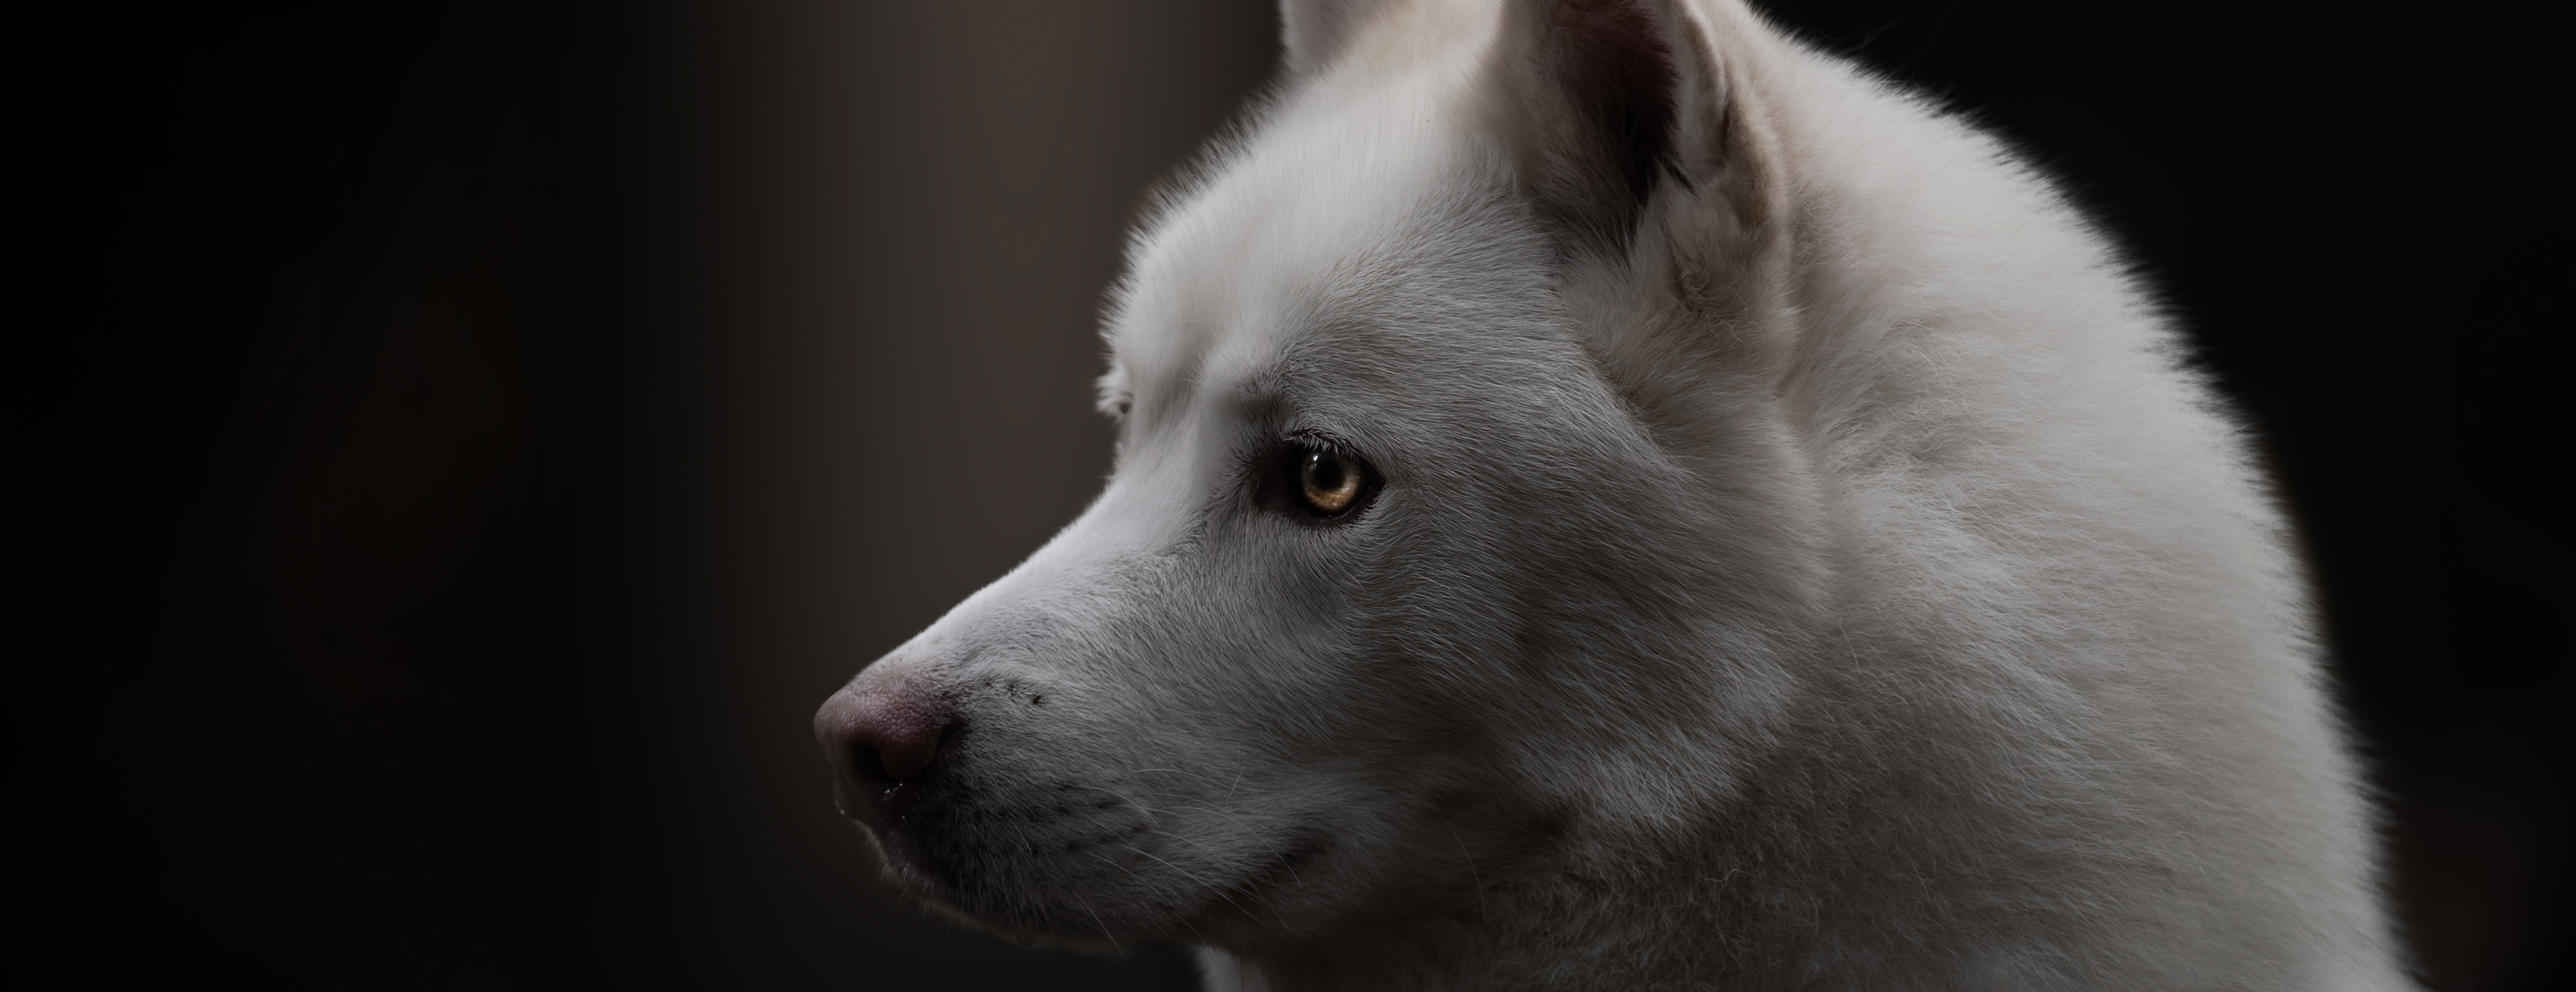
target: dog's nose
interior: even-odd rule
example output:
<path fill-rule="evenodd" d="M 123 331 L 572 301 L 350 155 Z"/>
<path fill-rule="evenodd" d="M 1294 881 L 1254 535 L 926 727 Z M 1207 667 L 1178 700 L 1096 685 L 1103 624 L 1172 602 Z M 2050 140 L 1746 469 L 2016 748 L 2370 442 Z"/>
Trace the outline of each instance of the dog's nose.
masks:
<path fill-rule="evenodd" d="M 942 739 L 956 721 L 955 708 L 943 699 L 924 693 L 899 689 L 874 689 L 863 692 L 852 686 L 833 694 L 816 714 L 816 734 L 830 761 L 846 777 L 884 789 L 920 775 L 933 762 Z"/>

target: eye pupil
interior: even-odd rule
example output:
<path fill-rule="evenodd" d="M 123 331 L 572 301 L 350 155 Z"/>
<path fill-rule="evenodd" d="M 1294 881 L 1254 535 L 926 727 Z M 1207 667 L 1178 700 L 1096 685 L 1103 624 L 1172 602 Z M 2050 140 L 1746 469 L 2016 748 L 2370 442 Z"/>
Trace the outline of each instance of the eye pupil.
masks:
<path fill-rule="evenodd" d="M 1299 473 L 1303 499 L 1310 509 L 1318 513 L 1329 515 L 1346 512 L 1358 501 L 1362 481 L 1359 472 L 1341 456 L 1328 450 L 1312 450 L 1302 459 Z"/>

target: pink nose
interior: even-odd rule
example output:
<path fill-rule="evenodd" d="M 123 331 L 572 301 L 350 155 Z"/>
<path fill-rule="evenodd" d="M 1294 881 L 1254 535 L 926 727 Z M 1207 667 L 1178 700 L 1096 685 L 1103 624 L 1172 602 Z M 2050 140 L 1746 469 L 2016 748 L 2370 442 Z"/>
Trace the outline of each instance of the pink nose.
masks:
<path fill-rule="evenodd" d="M 941 740 L 956 721 L 955 708 L 946 701 L 924 693 L 901 690 L 876 689 L 861 694 L 852 687 L 835 692 L 817 712 L 815 722 L 817 737 L 830 760 L 843 776 L 884 788 L 920 775 L 934 761 Z"/>

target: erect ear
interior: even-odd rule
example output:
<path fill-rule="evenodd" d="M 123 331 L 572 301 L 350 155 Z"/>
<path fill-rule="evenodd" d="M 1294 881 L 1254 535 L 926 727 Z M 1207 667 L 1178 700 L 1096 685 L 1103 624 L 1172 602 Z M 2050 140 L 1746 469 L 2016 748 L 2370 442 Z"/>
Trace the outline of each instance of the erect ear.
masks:
<path fill-rule="evenodd" d="M 1725 197 L 1720 209 L 1761 211 L 1762 172 L 1763 141 L 1747 140 L 1748 119 L 1738 106 L 1736 76 L 1713 48 L 1713 33 L 1678 0 L 1508 0 L 1491 68 L 1499 77 L 1495 91 L 1506 95 L 1502 122 L 1519 156 L 1522 184 L 1543 215 L 1560 227 L 1571 250 L 1617 257 L 1628 253 L 1645 209 L 1659 196 Z M 1748 24 L 1723 24 L 1715 35 L 1743 35 Z M 1717 16 L 1730 20 L 1741 12 L 1722 4 Z M 1761 222 L 1765 217 L 1739 216 L 1736 221 Z"/>
<path fill-rule="evenodd" d="M 1798 321 L 1790 275 L 1792 248 L 1786 170 L 1759 79 L 1783 43 L 1736 0 L 1509 0 L 1493 53 L 1496 125 L 1514 153 L 1519 185 L 1560 244 L 1559 296 L 1605 375 L 1641 417 L 1674 443 L 1692 447 L 1698 464 L 1719 465 L 1756 442 L 1727 433 L 1773 422 L 1730 405 L 1767 400 L 1790 371 Z"/>
<path fill-rule="evenodd" d="M 1283 49 L 1290 70 L 1299 75 L 1310 74 L 1328 65 L 1346 45 L 1350 37 L 1390 4 L 1392 0 L 1280 0 Z"/>

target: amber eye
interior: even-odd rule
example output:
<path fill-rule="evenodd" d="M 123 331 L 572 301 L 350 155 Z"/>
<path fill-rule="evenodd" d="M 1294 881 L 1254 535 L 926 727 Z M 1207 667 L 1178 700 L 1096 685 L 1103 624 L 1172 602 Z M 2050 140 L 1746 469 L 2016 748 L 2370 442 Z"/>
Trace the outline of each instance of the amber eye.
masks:
<path fill-rule="evenodd" d="M 1306 451 L 1300 459 L 1297 474 L 1301 497 L 1308 508 L 1319 515 L 1334 516 L 1347 512 L 1359 502 L 1364 482 L 1362 469 L 1348 458 L 1329 449 L 1313 448 Z"/>

